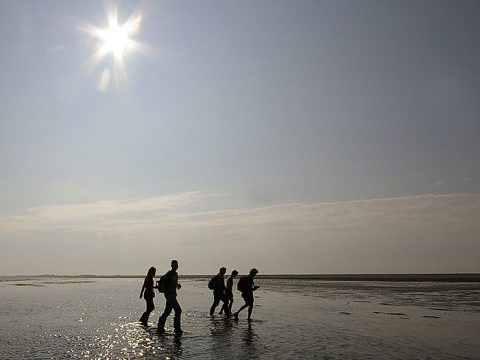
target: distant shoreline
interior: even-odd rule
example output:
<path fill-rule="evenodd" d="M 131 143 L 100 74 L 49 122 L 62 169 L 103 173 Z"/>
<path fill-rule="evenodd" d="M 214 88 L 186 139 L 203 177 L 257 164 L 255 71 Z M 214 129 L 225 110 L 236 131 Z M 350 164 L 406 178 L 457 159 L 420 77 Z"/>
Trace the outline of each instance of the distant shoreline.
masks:
<path fill-rule="evenodd" d="M 480 282 L 480 273 L 456 273 L 454 274 L 273 274 L 257 275 L 257 279 L 284 280 L 308 280 L 331 281 L 367 281 L 390 282 Z M 0 276 L 0 281 L 35 279 L 42 278 L 67 278 L 77 279 L 81 278 L 94 279 L 110 279 L 108 278 L 128 279 L 143 278 L 145 275 L 53 275 L 46 274 L 42 275 L 20 275 Z M 215 274 L 205 275 L 200 275 L 179 275 L 180 278 L 189 279 L 207 279 Z"/>

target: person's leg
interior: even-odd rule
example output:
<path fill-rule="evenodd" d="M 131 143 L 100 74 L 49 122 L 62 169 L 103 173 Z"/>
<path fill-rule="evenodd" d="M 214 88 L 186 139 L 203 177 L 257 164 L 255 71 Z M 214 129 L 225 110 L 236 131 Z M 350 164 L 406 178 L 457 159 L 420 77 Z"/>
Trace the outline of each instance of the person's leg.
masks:
<path fill-rule="evenodd" d="M 164 328 L 167 317 L 169 316 L 172 310 L 172 305 L 170 301 L 168 300 L 167 299 L 165 306 L 165 308 L 162 314 L 159 318 L 157 327 L 157 331 L 164 333 Z"/>
<path fill-rule="evenodd" d="M 234 302 L 233 298 L 229 300 L 229 306 L 228 304 L 229 312 L 232 313 L 232 309 L 233 303 Z"/>
<path fill-rule="evenodd" d="M 146 325 L 147 324 L 150 313 L 154 310 L 154 307 L 153 298 L 147 297 L 145 297 L 146 305 L 146 310 L 142 315 L 139 321 Z"/>
<path fill-rule="evenodd" d="M 142 315 L 140 319 L 139 320 L 142 324 L 146 325 L 148 321 L 148 316 L 146 310 Z"/>
<path fill-rule="evenodd" d="M 236 318 L 234 319 L 238 319 L 238 314 L 244 309 L 251 306 L 253 307 L 253 293 L 250 293 L 246 292 L 241 294 L 245 302 L 245 304 L 235 313 L 232 315 Z M 249 316 L 251 315 L 251 311 L 249 308 Z"/>
<path fill-rule="evenodd" d="M 145 299 L 146 303 L 146 311 L 144 312 L 139 320 L 141 322 L 145 324 L 146 324 L 147 313 L 148 309 L 148 303 L 147 299 Z"/>
<path fill-rule="evenodd" d="M 254 297 L 252 292 L 251 295 L 250 293 L 247 300 L 246 298 L 246 304 L 248 304 L 248 320 L 251 320 L 251 316 L 254 304 Z"/>
<path fill-rule="evenodd" d="M 246 304 L 248 304 L 248 320 L 251 320 L 251 316 L 254 305 L 254 297 L 253 292 L 249 294 L 248 298 L 246 298 Z"/>
<path fill-rule="evenodd" d="M 219 305 L 220 299 L 220 298 L 217 293 L 216 295 L 214 292 L 214 301 L 210 309 L 210 315 L 213 315 L 215 311 L 215 308 Z"/>
<path fill-rule="evenodd" d="M 149 298 L 146 298 L 147 308 L 145 314 L 145 323 L 147 323 L 150 315 L 151 313 L 155 308 L 153 300 L 153 297 Z"/>
<path fill-rule="evenodd" d="M 180 334 L 183 332 L 181 328 L 181 316 L 182 310 L 176 298 L 172 301 L 172 306 L 175 312 L 174 319 L 174 329 L 175 333 Z"/>
<path fill-rule="evenodd" d="M 150 313 L 155 309 L 153 297 L 151 298 L 149 298 L 147 302 L 147 311 Z"/>
<path fill-rule="evenodd" d="M 226 299 L 226 304 L 227 302 L 226 309 L 227 307 L 230 315 L 232 314 L 231 307 L 232 307 L 231 303 L 233 300 L 233 296 L 232 291 L 227 289 L 226 291 L 225 289 L 224 295 Z M 223 306 L 219 314 L 222 314 L 224 310 Z"/>
<path fill-rule="evenodd" d="M 226 296 L 222 292 L 221 300 L 223 304 L 222 307 L 222 311 L 219 313 L 225 312 L 225 314 L 228 318 L 231 314 L 231 313 L 228 307 L 228 301 Z"/>
<path fill-rule="evenodd" d="M 241 311 L 247 307 L 248 307 L 248 304 L 244 304 L 237 312 L 233 313 L 234 318 L 237 319 L 238 319 L 238 316 Z"/>
<path fill-rule="evenodd" d="M 224 307 L 223 305 L 219 313 L 221 315 L 222 315 L 224 311 Z"/>

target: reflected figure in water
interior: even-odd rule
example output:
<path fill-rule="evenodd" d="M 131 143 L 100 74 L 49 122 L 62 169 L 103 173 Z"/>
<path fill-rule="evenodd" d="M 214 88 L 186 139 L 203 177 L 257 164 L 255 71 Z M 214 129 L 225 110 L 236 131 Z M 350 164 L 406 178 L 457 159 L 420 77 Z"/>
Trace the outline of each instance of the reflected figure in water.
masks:
<path fill-rule="evenodd" d="M 209 287 L 213 292 L 214 297 L 214 301 L 210 309 L 210 315 L 214 315 L 215 309 L 219 304 L 222 300 L 222 312 L 223 310 L 228 318 L 230 316 L 230 312 L 228 308 L 228 303 L 227 299 L 225 295 L 225 289 L 226 289 L 224 280 L 224 276 L 226 272 L 226 267 L 221 267 L 218 274 L 209 281 Z"/>
<path fill-rule="evenodd" d="M 250 270 L 249 275 L 241 277 L 237 285 L 238 290 L 241 291 L 243 299 L 244 299 L 245 303 L 238 311 L 233 314 L 235 320 L 238 320 L 238 316 L 240 312 L 244 309 L 248 307 L 248 319 L 250 322 L 253 308 L 254 304 L 254 297 L 253 292 L 260 287 L 254 285 L 254 277 L 257 275 L 258 271 L 256 268 Z"/>
<path fill-rule="evenodd" d="M 171 270 L 164 275 L 162 277 L 159 282 L 159 290 L 163 291 L 166 301 L 165 308 L 163 312 L 158 321 L 157 331 L 161 334 L 165 332 L 164 326 L 167 318 L 171 314 L 172 308 L 175 312 L 174 319 L 174 330 L 175 334 L 180 335 L 183 333 L 181 326 L 181 316 L 182 310 L 177 300 L 177 289 L 181 289 L 181 284 L 178 283 L 178 275 L 177 271 L 178 267 L 178 260 L 171 260 Z"/>
<path fill-rule="evenodd" d="M 238 339 L 234 329 L 235 324 L 231 321 L 229 321 L 225 318 L 214 317 L 210 317 L 210 326 L 209 328 L 212 342 L 210 347 L 211 354 L 210 358 L 215 359 L 234 359 L 238 358 L 238 348 L 237 344 Z"/>
<path fill-rule="evenodd" d="M 144 280 L 140 295 L 140 299 L 143 296 L 146 302 L 146 311 L 144 312 L 139 320 L 143 325 L 147 325 L 150 313 L 155 309 L 153 298 L 155 297 L 154 290 L 154 277 L 156 273 L 156 267 L 150 267 Z"/>
<path fill-rule="evenodd" d="M 247 328 L 248 329 L 245 329 L 243 336 L 243 340 L 247 345 L 251 345 L 254 344 L 254 341 L 256 337 L 256 335 L 253 330 L 251 323 L 249 321 Z"/>
<path fill-rule="evenodd" d="M 152 358 L 155 359 L 160 358 L 173 360 L 182 358 L 182 343 L 181 341 L 182 337 L 176 335 L 172 337 L 166 336 L 162 336 L 162 334 L 158 334 L 159 336 L 159 344 L 161 348 Z"/>
<path fill-rule="evenodd" d="M 233 302 L 234 302 L 233 295 L 233 284 L 234 278 L 238 275 L 238 271 L 237 270 L 233 270 L 226 283 L 225 296 L 227 300 L 227 306 L 230 314 L 231 314 Z M 220 313 L 221 315 L 223 311 L 223 307 Z"/>

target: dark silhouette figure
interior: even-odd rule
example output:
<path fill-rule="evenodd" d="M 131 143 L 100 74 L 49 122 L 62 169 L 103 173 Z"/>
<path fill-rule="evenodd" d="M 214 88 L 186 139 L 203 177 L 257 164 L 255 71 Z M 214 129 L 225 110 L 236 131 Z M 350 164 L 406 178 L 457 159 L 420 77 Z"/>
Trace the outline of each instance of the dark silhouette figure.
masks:
<path fill-rule="evenodd" d="M 178 283 L 178 275 L 177 271 L 178 267 L 178 260 L 171 260 L 171 270 L 167 272 L 164 276 L 164 294 L 166 301 L 165 308 L 163 312 L 158 321 L 158 325 L 157 330 L 160 334 L 165 332 L 164 328 L 167 317 L 171 314 L 172 308 L 175 312 L 174 319 L 174 330 L 175 334 L 179 335 L 183 333 L 181 326 L 181 316 L 182 310 L 177 300 L 177 289 L 181 289 L 181 284 Z"/>
<path fill-rule="evenodd" d="M 233 302 L 234 302 L 233 295 L 233 284 L 234 278 L 238 275 L 238 271 L 234 269 L 231 273 L 230 277 L 227 279 L 225 292 L 225 296 L 227 300 L 227 303 L 228 309 L 230 313 L 231 314 Z M 221 315 L 223 311 L 223 307 L 220 313 Z"/>
<path fill-rule="evenodd" d="M 150 267 L 144 280 L 140 295 L 140 299 L 143 296 L 146 302 L 146 311 L 144 312 L 139 320 L 142 324 L 147 325 L 150 313 L 155 309 L 153 298 L 155 297 L 154 290 L 154 277 L 156 273 L 156 267 Z"/>
<path fill-rule="evenodd" d="M 221 267 L 218 274 L 210 281 L 212 281 L 213 289 L 214 301 L 210 309 L 210 315 L 214 315 L 215 309 L 219 304 L 221 300 L 223 302 L 222 309 L 227 317 L 231 316 L 228 307 L 228 303 L 227 299 L 225 295 L 225 289 L 226 289 L 224 280 L 224 276 L 226 272 L 226 267 Z"/>
<path fill-rule="evenodd" d="M 257 290 L 259 287 L 254 285 L 254 277 L 257 275 L 258 271 L 257 269 L 253 268 L 247 276 L 241 278 L 238 285 L 239 289 L 242 293 L 242 296 L 245 302 L 245 303 L 238 311 L 233 314 L 235 320 L 238 320 L 238 316 L 241 311 L 247 307 L 248 307 L 248 320 L 251 321 L 251 315 L 253 308 L 254 304 L 254 300 L 253 291 Z"/>

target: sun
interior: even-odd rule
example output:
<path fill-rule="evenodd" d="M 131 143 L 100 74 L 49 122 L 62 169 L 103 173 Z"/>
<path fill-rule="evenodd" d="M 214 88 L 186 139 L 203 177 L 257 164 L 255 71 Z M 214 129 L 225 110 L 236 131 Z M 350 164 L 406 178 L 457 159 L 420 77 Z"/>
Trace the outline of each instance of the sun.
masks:
<path fill-rule="evenodd" d="M 136 14 L 128 19 L 124 24 L 120 25 L 118 22 L 117 11 L 112 11 L 108 16 L 108 27 L 103 29 L 96 27 L 90 28 L 89 33 L 102 42 L 97 52 L 99 58 L 103 57 L 110 52 L 118 60 L 122 60 L 123 56 L 130 50 L 134 49 L 137 45 L 137 42 L 133 38 L 138 34 L 141 21 L 142 18 L 140 14 Z"/>
<path fill-rule="evenodd" d="M 115 21 L 114 23 L 110 23 L 108 28 L 104 30 L 99 31 L 99 36 L 103 41 L 102 52 L 112 53 L 116 57 L 122 57 L 127 50 L 132 46 L 133 42 L 131 38 L 131 34 L 125 26 L 120 26 Z"/>
<path fill-rule="evenodd" d="M 126 79 L 126 65 L 125 58 L 137 51 L 145 52 L 147 47 L 134 39 L 139 33 L 142 16 L 139 11 L 134 12 L 122 25 L 118 22 L 117 8 L 112 8 L 107 12 L 108 20 L 108 26 L 104 28 L 99 27 L 86 23 L 80 23 L 79 28 L 89 36 L 93 41 L 94 51 L 87 60 L 86 65 L 87 72 L 92 72 L 102 62 L 106 65 L 101 75 L 96 88 L 101 91 L 105 91 L 113 85 L 118 86 L 122 81 Z M 113 62 L 107 65 L 110 62 L 103 62 L 107 55 L 112 55 Z"/>

